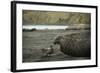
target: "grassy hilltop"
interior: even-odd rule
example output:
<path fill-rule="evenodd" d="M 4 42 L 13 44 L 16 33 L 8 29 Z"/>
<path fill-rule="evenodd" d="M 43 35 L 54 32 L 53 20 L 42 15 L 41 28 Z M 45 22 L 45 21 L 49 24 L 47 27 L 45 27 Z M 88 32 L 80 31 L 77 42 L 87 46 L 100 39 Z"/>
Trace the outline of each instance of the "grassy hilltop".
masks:
<path fill-rule="evenodd" d="M 26 24 L 27 26 L 27 23 L 37 24 L 41 24 L 42 26 L 42 24 L 55 25 L 55 24 L 60 25 L 68 25 L 83 24 L 92 24 L 90 23 L 91 21 L 91 14 L 89 13 L 83 13 L 69 12 L 62 12 L 48 11 L 39 11 L 27 10 L 23 10 L 23 24 L 25 25 Z"/>

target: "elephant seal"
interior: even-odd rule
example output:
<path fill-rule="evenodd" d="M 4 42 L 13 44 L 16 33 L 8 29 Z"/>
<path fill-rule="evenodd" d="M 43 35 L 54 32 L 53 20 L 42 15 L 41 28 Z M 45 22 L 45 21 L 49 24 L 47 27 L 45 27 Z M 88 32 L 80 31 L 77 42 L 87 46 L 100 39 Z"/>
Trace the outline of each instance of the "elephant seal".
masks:
<path fill-rule="evenodd" d="M 53 43 L 56 44 L 60 45 L 60 49 L 62 53 L 63 52 L 65 54 L 75 57 L 89 57 L 90 59 L 91 53 L 91 43 L 90 32 L 88 31 L 86 32 L 74 33 L 66 35 L 58 36 L 56 37 Z"/>

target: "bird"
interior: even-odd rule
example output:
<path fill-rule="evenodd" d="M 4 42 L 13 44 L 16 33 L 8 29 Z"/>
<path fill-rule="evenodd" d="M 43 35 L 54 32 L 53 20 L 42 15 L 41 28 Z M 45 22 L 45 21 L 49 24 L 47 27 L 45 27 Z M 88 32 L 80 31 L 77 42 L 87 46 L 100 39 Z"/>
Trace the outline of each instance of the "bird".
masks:
<path fill-rule="evenodd" d="M 49 56 L 54 53 L 54 50 L 52 45 L 51 44 L 49 48 L 46 49 L 48 49 L 46 53 L 47 55 L 48 56 Z"/>
<path fill-rule="evenodd" d="M 54 53 L 54 49 L 52 45 L 51 44 L 49 48 L 43 48 L 41 49 L 43 54 L 45 54 L 42 56 L 50 56 Z"/>

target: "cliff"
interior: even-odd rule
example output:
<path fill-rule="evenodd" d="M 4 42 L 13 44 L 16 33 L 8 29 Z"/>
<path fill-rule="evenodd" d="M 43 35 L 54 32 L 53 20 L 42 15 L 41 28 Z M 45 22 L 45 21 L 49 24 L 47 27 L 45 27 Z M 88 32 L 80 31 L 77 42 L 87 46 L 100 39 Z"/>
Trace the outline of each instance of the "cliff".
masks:
<path fill-rule="evenodd" d="M 89 13 L 83 13 L 69 12 L 62 12 L 48 11 L 39 11 L 27 10 L 23 10 L 23 23 L 24 25 L 30 23 L 35 24 L 39 24 L 43 25 L 41 24 L 55 25 L 55 24 L 60 25 L 70 25 L 85 24 L 92 24 L 90 23 L 91 21 L 91 14 Z"/>

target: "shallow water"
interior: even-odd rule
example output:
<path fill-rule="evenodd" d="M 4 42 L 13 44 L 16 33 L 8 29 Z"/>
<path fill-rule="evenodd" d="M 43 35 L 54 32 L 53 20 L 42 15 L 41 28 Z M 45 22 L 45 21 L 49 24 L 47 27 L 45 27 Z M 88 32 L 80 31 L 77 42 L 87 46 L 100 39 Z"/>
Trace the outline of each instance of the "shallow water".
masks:
<path fill-rule="evenodd" d="M 43 52 L 40 50 L 43 48 L 47 48 L 51 46 L 49 45 L 53 45 L 54 38 L 59 35 L 64 35 L 72 33 L 81 32 L 83 31 L 83 30 L 37 30 L 35 31 L 23 32 L 23 62 L 39 62 L 50 61 L 54 61 L 69 60 L 83 60 L 88 58 L 79 58 L 71 57 L 62 53 L 59 48 L 59 46 L 53 46 L 54 50 L 54 54 L 56 55 L 50 56 L 43 56 Z M 86 33 L 87 31 L 88 30 L 84 30 Z"/>

